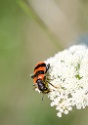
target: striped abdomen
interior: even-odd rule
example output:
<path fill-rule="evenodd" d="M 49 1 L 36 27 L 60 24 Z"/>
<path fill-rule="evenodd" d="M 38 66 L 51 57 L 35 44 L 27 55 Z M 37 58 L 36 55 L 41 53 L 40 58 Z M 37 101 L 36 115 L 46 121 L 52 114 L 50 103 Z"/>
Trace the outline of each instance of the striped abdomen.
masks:
<path fill-rule="evenodd" d="M 34 74 L 32 76 L 33 80 L 34 78 L 34 82 L 35 84 L 38 79 L 44 80 L 45 76 L 45 74 L 47 71 L 46 63 L 44 62 L 40 62 L 35 66 L 34 70 Z"/>

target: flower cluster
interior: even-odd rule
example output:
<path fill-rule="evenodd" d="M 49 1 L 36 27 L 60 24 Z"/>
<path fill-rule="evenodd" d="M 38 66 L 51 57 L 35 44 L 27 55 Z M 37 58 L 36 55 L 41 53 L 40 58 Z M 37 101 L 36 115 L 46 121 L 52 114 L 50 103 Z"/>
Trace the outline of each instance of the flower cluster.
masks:
<path fill-rule="evenodd" d="M 54 88 L 52 85 L 49 85 L 49 88 L 53 91 L 49 93 L 48 96 L 52 102 L 51 101 L 51 106 L 56 106 L 56 110 L 58 110 L 57 116 L 62 117 L 62 114 L 68 114 L 70 110 L 71 111 L 73 106 L 76 106 L 77 109 L 86 108 L 84 107 L 88 106 L 88 48 L 84 45 L 77 45 L 73 46 L 68 49 L 58 53 L 53 57 L 50 58 L 45 61 L 47 65 L 48 63 L 50 64 L 49 75 L 47 76 L 51 84 L 52 84 L 57 87 Z"/>

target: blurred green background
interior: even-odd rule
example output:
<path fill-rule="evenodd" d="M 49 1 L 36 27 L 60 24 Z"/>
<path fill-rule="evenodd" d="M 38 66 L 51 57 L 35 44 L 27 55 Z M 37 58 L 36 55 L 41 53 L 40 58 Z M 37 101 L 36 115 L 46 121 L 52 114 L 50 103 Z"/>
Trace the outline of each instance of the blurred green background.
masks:
<path fill-rule="evenodd" d="M 45 60 L 49 57 L 54 55 L 55 53 L 68 47 L 71 45 L 80 43 L 80 42 L 88 44 L 88 39 L 87 35 L 88 31 L 88 1 L 86 0 L 29 0 L 0 0 L 0 125 L 88 125 L 88 109 L 78 110 L 74 110 L 67 115 L 63 115 L 62 119 L 56 116 L 57 111 L 53 108 L 50 107 L 50 102 L 46 95 L 43 101 L 41 101 L 42 95 L 34 91 L 32 86 L 33 82 L 31 78 L 30 79 L 30 74 L 33 73 L 33 69 L 37 61 Z"/>

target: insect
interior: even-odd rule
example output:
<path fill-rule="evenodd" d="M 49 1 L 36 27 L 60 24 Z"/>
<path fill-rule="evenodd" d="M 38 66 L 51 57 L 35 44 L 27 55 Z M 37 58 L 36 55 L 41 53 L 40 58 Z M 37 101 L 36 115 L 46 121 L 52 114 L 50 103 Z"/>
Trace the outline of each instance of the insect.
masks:
<path fill-rule="evenodd" d="M 48 86 L 48 83 L 52 85 L 53 87 L 55 86 L 51 84 L 47 79 L 47 78 L 46 74 L 50 67 L 50 64 L 46 64 L 45 62 L 40 62 L 35 66 L 34 70 L 34 74 L 30 76 L 32 77 L 30 78 L 33 78 L 34 84 L 33 85 L 35 86 L 35 90 L 37 87 L 40 91 L 41 92 L 44 94 L 46 94 L 50 92 L 51 92 L 51 91 Z"/>

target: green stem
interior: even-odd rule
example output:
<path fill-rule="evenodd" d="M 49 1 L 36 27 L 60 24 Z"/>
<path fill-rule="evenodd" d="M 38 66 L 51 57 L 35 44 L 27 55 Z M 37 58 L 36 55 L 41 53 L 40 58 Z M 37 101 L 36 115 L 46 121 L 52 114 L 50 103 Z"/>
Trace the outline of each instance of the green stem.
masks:
<path fill-rule="evenodd" d="M 45 31 L 52 42 L 57 48 L 58 46 L 60 51 L 61 50 L 65 48 L 63 47 L 62 46 L 59 42 L 61 40 L 57 40 L 59 39 L 53 34 L 52 33 L 42 20 L 40 18 L 33 9 L 30 4 L 27 3 L 22 0 L 20 0 L 16 2 L 19 4 L 19 5 L 23 10 L 30 18 L 31 19 L 34 21 L 36 21 L 39 26 L 42 27 L 43 30 Z"/>

